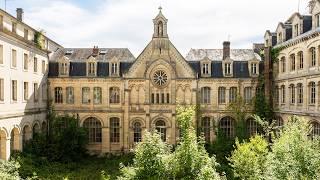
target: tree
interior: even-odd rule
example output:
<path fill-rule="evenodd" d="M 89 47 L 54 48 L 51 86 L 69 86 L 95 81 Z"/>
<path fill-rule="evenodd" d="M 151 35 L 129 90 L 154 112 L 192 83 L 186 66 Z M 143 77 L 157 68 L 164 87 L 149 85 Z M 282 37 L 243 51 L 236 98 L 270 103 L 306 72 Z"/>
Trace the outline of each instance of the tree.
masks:
<path fill-rule="evenodd" d="M 217 164 L 214 157 L 210 158 L 204 147 L 204 141 L 202 136 L 198 142 L 196 132 L 192 124 L 193 119 L 195 114 L 194 107 L 178 107 L 177 112 L 177 119 L 180 128 L 182 132 L 181 142 L 177 147 L 174 153 L 170 155 L 169 162 L 168 166 L 172 173 L 172 177 L 175 179 L 191 179 L 189 180 L 198 179 L 220 179 L 220 178 L 215 168 Z"/>
<path fill-rule="evenodd" d="M 267 163 L 267 179 L 320 179 L 320 157 L 319 140 L 313 140 L 309 137 L 310 133 L 310 125 L 304 119 L 294 116 L 290 118 L 288 123 L 280 134 L 279 138 L 274 140 L 274 143 L 272 147 L 272 153 L 269 153 Z"/>
<path fill-rule="evenodd" d="M 260 136 L 251 137 L 249 142 L 244 142 L 240 144 L 238 140 L 237 139 L 236 144 L 235 151 L 232 152 L 232 156 L 229 158 L 230 164 L 232 167 L 234 172 L 234 176 L 239 178 L 242 179 L 254 180 L 259 179 L 264 179 L 265 171 L 266 167 L 266 163 L 268 152 L 268 144 L 266 140 L 262 137 Z"/>
<path fill-rule="evenodd" d="M 18 170 L 20 166 L 18 162 L 12 160 L 8 161 L 0 160 L 0 179 L 13 180 L 15 180 L 20 179 Z"/>

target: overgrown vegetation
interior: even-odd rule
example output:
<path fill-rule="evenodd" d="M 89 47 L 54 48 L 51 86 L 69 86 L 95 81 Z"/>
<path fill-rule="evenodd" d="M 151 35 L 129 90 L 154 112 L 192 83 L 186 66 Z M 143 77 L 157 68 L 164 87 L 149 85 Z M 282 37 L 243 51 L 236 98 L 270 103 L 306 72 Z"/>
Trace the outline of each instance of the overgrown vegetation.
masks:
<path fill-rule="evenodd" d="M 44 31 L 42 30 L 38 30 L 40 31 L 35 31 L 34 38 L 34 42 L 36 46 L 40 49 L 44 49 L 45 46 L 44 41 L 44 35 L 43 37 Z"/>
<path fill-rule="evenodd" d="M 281 48 L 272 48 L 271 51 L 271 59 L 273 63 L 279 62 L 277 61 L 279 60 L 278 57 L 281 50 Z"/>
<path fill-rule="evenodd" d="M 208 179 L 220 179 L 220 177 L 216 171 L 217 164 L 214 157 L 210 158 L 205 150 L 203 140 L 198 141 L 195 130 L 193 126 L 192 121 L 195 115 L 195 111 L 193 107 L 179 107 L 177 111 L 178 112 L 177 119 L 182 133 L 181 135 L 181 139 L 174 152 L 170 152 L 170 147 L 166 143 L 161 141 L 161 136 L 156 132 L 146 133 L 144 141 L 139 144 L 138 145 L 135 151 L 135 156 L 133 166 L 123 167 L 122 170 L 122 175 L 119 179 L 186 179 L 194 180 L 195 179 L 203 180 Z"/>

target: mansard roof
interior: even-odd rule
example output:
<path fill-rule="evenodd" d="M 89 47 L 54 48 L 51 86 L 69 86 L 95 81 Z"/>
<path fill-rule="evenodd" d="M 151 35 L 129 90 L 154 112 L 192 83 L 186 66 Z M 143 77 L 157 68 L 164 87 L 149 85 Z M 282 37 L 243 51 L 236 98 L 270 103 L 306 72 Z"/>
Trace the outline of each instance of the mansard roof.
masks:
<path fill-rule="evenodd" d="M 223 54 L 223 50 L 221 49 L 191 49 L 187 55 L 185 59 L 188 61 L 200 61 L 207 57 L 212 61 L 222 61 Z M 230 52 L 231 60 L 236 61 L 247 61 L 255 59 L 260 60 L 261 60 L 261 57 L 256 53 L 255 53 L 253 49 L 231 49 Z"/>
<path fill-rule="evenodd" d="M 67 57 L 70 61 L 78 62 L 82 62 L 87 60 L 90 56 L 94 56 L 97 61 L 102 61 L 104 62 L 109 61 L 114 57 L 121 62 L 132 62 L 136 59 L 135 58 L 131 52 L 126 48 L 99 48 L 99 54 L 95 56 L 93 53 L 93 49 L 91 48 L 61 48 L 56 51 L 50 59 L 50 61 L 57 61 L 63 57 L 63 56 Z"/>

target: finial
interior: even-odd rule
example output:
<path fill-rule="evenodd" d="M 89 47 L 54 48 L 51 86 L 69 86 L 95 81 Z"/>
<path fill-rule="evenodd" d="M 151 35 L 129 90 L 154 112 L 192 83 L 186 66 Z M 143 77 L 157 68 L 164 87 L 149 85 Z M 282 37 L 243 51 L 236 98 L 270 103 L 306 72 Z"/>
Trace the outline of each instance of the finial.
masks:
<path fill-rule="evenodd" d="M 162 11 L 162 7 L 160 5 L 159 8 L 158 8 L 160 12 Z"/>

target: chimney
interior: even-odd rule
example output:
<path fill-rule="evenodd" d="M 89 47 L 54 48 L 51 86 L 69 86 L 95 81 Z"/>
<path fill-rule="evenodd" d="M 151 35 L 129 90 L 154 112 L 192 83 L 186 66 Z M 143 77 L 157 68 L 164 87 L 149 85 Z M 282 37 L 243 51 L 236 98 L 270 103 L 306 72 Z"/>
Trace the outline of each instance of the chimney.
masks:
<path fill-rule="evenodd" d="M 97 56 L 99 54 L 99 50 L 98 46 L 94 46 L 92 51 L 92 55 L 95 56 Z"/>
<path fill-rule="evenodd" d="M 230 58 L 230 42 L 228 41 L 224 41 L 223 44 L 223 60 L 227 59 L 225 58 Z"/>
<path fill-rule="evenodd" d="M 17 8 L 16 11 L 17 15 L 17 19 L 20 21 L 23 21 L 23 13 L 24 13 L 22 8 Z"/>

